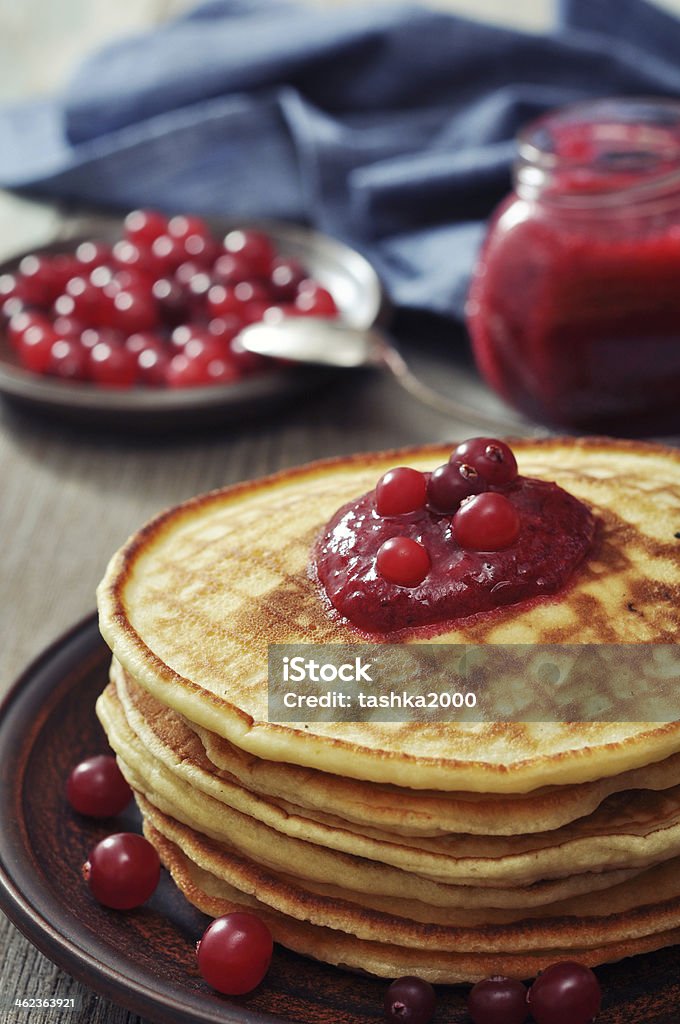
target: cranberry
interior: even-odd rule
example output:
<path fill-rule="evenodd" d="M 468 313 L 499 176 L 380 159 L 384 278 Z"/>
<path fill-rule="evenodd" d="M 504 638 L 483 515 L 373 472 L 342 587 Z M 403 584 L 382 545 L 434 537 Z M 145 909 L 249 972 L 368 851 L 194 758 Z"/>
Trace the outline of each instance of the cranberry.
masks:
<path fill-rule="evenodd" d="M 246 912 L 234 912 L 213 921 L 206 930 L 197 946 L 198 969 L 203 979 L 215 990 L 228 995 L 240 995 L 250 992 L 262 981 L 268 970 L 273 952 L 273 940 L 268 928 L 256 915 Z"/>
<path fill-rule="evenodd" d="M 302 283 L 295 299 L 295 306 L 299 314 L 326 317 L 336 316 L 338 311 L 335 301 L 329 291 L 315 282 L 306 281 Z"/>
<path fill-rule="evenodd" d="M 74 810 L 84 815 L 97 818 L 107 818 L 118 814 L 125 808 L 132 798 L 132 790 L 123 776 L 114 757 L 110 755 L 96 755 L 81 762 L 73 768 L 67 779 L 66 794 L 68 801 Z"/>
<path fill-rule="evenodd" d="M 100 343 L 104 343 L 112 347 L 121 347 L 124 341 L 124 335 L 112 329 L 103 327 L 105 328 L 86 328 L 80 334 L 80 343 L 86 350 L 91 351 L 94 347 Z"/>
<path fill-rule="evenodd" d="M 171 273 L 177 270 L 180 264 L 187 259 L 187 254 L 182 241 L 169 235 L 165 234 L 158 236 L 152 244 L 151 252 L 158 268 L 165 273 Z"/>
<path fill-rule="evenodd" d="M 11 317 L 8 323 L 7 330 L 8 338 L 13 347 L 18 348 L 24 333 L 32 327 L 36 326 L 43 327 L 50 327 L 50 321 L 41 313 L 25 311 L 22 310 Z"/>
<path fill-rule="evenodd" d="M 379 516 L 393 516 L 411 512 L 424 507 L 427 494 L 427 486 L 425 476 L 417 470 L 407 467 L 398 467 L 387 472 L 381 477 L 376 486 L 376 508 Z"/>
<path fill-rule="evenodd" d="M 432 1018 L 436 1005 L 436 995 L 432 986 L 422 979 L 412 976 L 405 976 L 395 981 L 388 987 L 384 1001 L 384 1017 L 389 1022 L 400 1022 L 400 1024 L 427 1024 Z"/>
<path fill-rule="evenodd" d="M 201 336 L 200 331 L 192 324 L 185 323 L 179 325 L 174 328 L 170 336 L 170 345 L 172 350 L 181 351 L 190 339 L 196 336 Z"/>
<path fill-rule="evenodd" d="M 105 906 L 120 910 L 131 909 L 144 903 L 154 893 L 160 877 L 160 862 L 156 850 L 143 836 L 133 833 L 115 833 L 97 843 L 83 867 L 83 874 L 95 899 Z"/>
<path fill-rule="evenodd" d="M 434 470 L 429 479 L 427 487 L 428 501 L 434 510 L 444 513 L 451 513 L 456 511 L 464 499 L 480 493 L 486 489 L 486 484 L 475 469 L 468 464 L 447 463 Z"/>
<path fill-rule="evenodd" d="M 487 551 L 496 551 L 509 547 L 517 540 L 520 530 L 520 518 L 515 508 L 505 495 L 494 492 L 486 492 L 474 496 L 465 500 L 453 518 L 453 535 L 458 544 L 466 550 Z"/>
<path fill-rule="evenodd" d="M 419 542 L 404 536 L 395 536 L 384 542 L 378 550 L 376 561 L 376 567 L 379 574 L 388 581 L 397 585 L 410 588 L 418 586 L 426 577 L 430 569 L 430 559 L 426 548 Z"/>
<path fill-rule="evenodd" d="M 153 297 L 140 290 L 133 289 L 117 292 L 113 298 L 113 307 L 110 314 L 110 325 L 126 334 L 153 329 L 157 326 L 159 321 L 158 310 Z"/>
<path fill-rule="evenodd" d="M 97 384 L 113 387 L 126 388 L 134 385 L 137 378 L 137 357 L 125 347 L 113 345 L 101 341 L 92 348 L 89 354 L 88 367 L 89 377 Z"/>
<path fill-rule="evenodd" d="M 211 359 L 205 367 L 205 384 L 221 384 L 232 383 L 240 378 L 241 374 L 238 368 L 225 355 Z"/>
<path fill-rule="evenodd" d="M 246 276 L 265 278 L 269 277 L 273 261 L 276 254 L 272 241 L 265 233 L 251 229 L 231 230 L 226 236 L 223 243 L 225 252 L 238 258 L 241 266 L 249 272 Z"/>
<path fill-rule="evenodd" d="M 251 275 L 251 267 L 235 254 L 225 252 L 219 255 L 214 262 L 212 270 L 215 280 L 219 283 L 228 284 L 232 285 L 242 280 L 248 279 Z"/>
<path fill-rule="evenodd" d="M 124 223 L 124 233 L 127 240 L 150 247 L 155 239 L 166 232 L 168 226 L 166 218 L 160 213 L 154 210 L 144 209 L 139 209 L 130 212 L 126 217 Z"/>
<path fill-rule="evenodd" d="M 308 276 L 301 263 L 293 258 L 283 258 L 279 257 L 273 261 L 270 277 L 270 285 L 272 293 L 277 299 L 285 301 L 293 301 L 300 285 Z"/>
<path fill-rule="evenodd" d="M 212 266 L 219 250 L 217 245 L 211 237 L 195 233 L 189 235 L 181 241 L 187 258 L 204 266 Z"/>
<path fill-rule="evenodd" d="M 63 277 L 55 267 L 53 257 L 31 254 L 24 257 L 19 263 L 19 278 L 21 282 L 24 299 L 28 304 L 46 307 L 52 303 L 63 287 Z"/>
<path fill-rule="evenodd" d="M 242 302 L 237 298 L 233 287 L 220 284 L 216 284 L 209 288 L 207 295 L 207 308 L 211 317 L 221 317 L 232 314 L 239 315 L 242 309 Z"/>
<path fill-rule="evenodd" d="M 244 304 L 242 308 L 241 314 L 244 325 L 255 323 L 263 320 L 266 313 L 270 307 L 268 301 L 258 300 L 254 300 Z"/>
<path fill-rule="evenodd" d="M 37 373 L 46 373 L 51 362 L 52 348 L 58 336 L 50 325 L 41 325 L 35 324 L 24 331 L 18 342 L 17 349 L 20 362 L 27 369 Z"/>
<path fill-rule="evenodd" d="M 193 236 L 200 236 L 206 239 L 212 239 L 210 230 L 206 222 L 201 218 L 197 216 L 187 215 L 175 215 L 167 222 L 167 234 L 174 238 L 184 240 Z"/>
<path fill-rule="evenodd" d="M 529 1014 L 527 1002 L 527 990 L 524 984 L 520 981 L 500 976 L 495 976 L 479 982 L 472 989 L 468 996 L 467 1009 L 474 1024 L 524 1024 Z"/>
<path fill-rule="evenodd" d="M 237 314 L 231 313 L 226 313 L 221 316 L 211 319 L 208 325 L 208 329 L 211 334 L 227 343 L 231 342 L 241 330 L 244 325 L 242 320 Z"/>
<path fill-rule="evenodd" d="M 107 302 L 103 298 L 101 289 L 91 282 L 88 277 L 76 276 L 69 279 L 65 287 L 65 294 L 73 298 L 73 316 L 88 322 L 98 319 L 98 315 L 103 302 L 108 306 Z"/>
<path fill-rule="evenodd" d="M 17 296 L 12 296 L 3 300 L 0 297 L 0 315 L 3 320 L 7 321 L 17 314 L 26 311 L 26 307 L 22 299 Z"/>
<path fill-rule="evenodd" d="M 142 351 L 151 350 L 160 352 L 164 351 L 165 347 L 163 339 L 161 335 L 152 331 L 144 331 L 135 333 L 127 337 L 124 342 L 125 348 L 137 357 Z"/>
<path fill-rule="evenodd" d="M 15 298 L 20 299 L 23 303 L 25 296 L 21 281 L 16 275 L 7 273 L 0 275 L 0 303 L 4 303 L 6 300 Z"/>
<path fill-rule="evenodd" d="M 119 269 L 133 270 L 151 277 L 157 275 L 159 268 L 159 262 L 154 256 L 152 251 L 149 247 L 122 238 L 113 246 L 112 253 L 114 263 Z"/>
<path fill-rule="evenodd" d="M 147 385 L 158 387 L 166 385 L 170 356 L 166 351 L 149 347 L 142 350 L 135 355 L 138 375 L 141 382 Z"/>
<path fill-rule="evenodd" d="M 539 975 L 531 987 L 528 996 L 529 1007 L 536 1024 L 587 1024 L 594 1019 L 600 1010 L 601 1000 L 601 989 L 596 977 L 592 971 L 584 965 L 576 962 L 564 961 L 551 966 Z"/>
<path fill-rule="evenodd" d="M 171 388 L 179 388 L 203 386 L 206 382 L 205 377 L 205 369 L 199 360 L 193 360 L 189 358 L 183 352 L 179 352 L 171 358 L 166 370 L 166 385 Z"/>
<path fill-rule="evenodd" d="M 73 317 L 58 317 L 53 320 L 53 326 L 55 333 L 61 337 L 74 338 L 80 338 L 85 328 L 83 322 Z"/>
<path fill-rule="evenodd" d="M 187 311 L 187 302 L 184 290 L 176 280 L 165 278 L 154 281 L 152 288 L 152 295 L 157 304 L 161 318 L 168 325 L 177 324 L 183 320 Z"/>
<path fill-rule="evenodd" d="M 70 380 L 84 380 L 87 374 L 87 352 L 77 340 L 63 338 L 58 338 L 52 345 L 46 372 L 54 376 Z"/>
<path fill-rule="evenodd" d="M 242 305 L 246 306 L 254 302 L 259 302 L 268 304 L 271 302 L 267 289 L 262 283 L 252 280 L 245 280 L 235 284 L 233 290 L 235 300 Z"/>
<path fill-rule="evenodd" d="M 111 247 L 103 243 L 87 241 L 80 244 L 76 249 L 75 255 L 76 261 L 85 268 L 91 270 L 109 263 L 112 257 L 112 252 Z"/>
<path fill-rule="evenodd" d="M 505 442 L 491 438 L 477 437 L 468 440 L 458 445 L 451 457 L 451 462 L 464 462 L 473 466 L 484 480 L 493 485 L 503 485 L 511 482 L 517 477 L 517 464 L 514 454 L 511 449 Z"/>
<path fill-rule="evenodd" d="M 212 286 L 212 280 L 209 274 L 205 270 L 199 273 L 194 275 L 189 282 L 186 292 L 190 309 L 196 310 L 199 314 L 204 311 L 206 304 L 206 298 Z"/>
<path fill-rule="evenodd" d="M 197 275 L 205 272 L 205 267 L 194 260 L 186 260 L 179 265 L 174 274 L 174 278 L 180 286 L 184 289 L 188 288 L 192 278 Z"/>

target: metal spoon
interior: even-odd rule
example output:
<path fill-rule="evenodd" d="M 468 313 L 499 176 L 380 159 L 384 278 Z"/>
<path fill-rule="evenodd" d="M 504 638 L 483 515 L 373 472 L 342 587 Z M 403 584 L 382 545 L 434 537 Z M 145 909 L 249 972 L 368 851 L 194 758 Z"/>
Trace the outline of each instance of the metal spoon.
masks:
<path fill-rule="evenodd" d="M 419 379 L 411 370 L 386 333 L 375 327 L 360 329 L 328 319 L 312 317 L 285 317 L 276 323 L 257 323 L 247 327 L 238 335 L 237 343 L 248 351 L 271 357 L 280 357 L 291 361 L 343 368 L 374 367 L 389 370 L 401 386 L 418 400 L 442 413 L 486 429 L 515 428 L 524 432 L 536 432 L 534 426 L 510 413 L 502 420 L 455 399 L 442 394 Z"/>

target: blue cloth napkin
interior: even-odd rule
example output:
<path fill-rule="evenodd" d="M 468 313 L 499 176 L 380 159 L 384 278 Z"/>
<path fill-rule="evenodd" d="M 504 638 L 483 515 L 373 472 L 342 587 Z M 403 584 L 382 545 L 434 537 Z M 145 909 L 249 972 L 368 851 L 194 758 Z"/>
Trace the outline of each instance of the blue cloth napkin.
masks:
<path fill-rule="evenodd" d="M 514 31 L 403 3 L 328 9 L 274 0 L 211 0 L 182 17 L 151 32 L 115 43 L 86 60 L 62 94 L 0 111 L 0 185 L 39 195 L 124 209 L 141 205 L 242 217 L 265 216 L 305 221 L 358 247 L 374 262 L 396 304 L 461 317 L 469 278 L 488 213 L 508 189 L 516 128 L 548 108 L 598 95 L 649 94 L 680 96 L 680 20 L 641 0 L 565 0 L 554 28 L 546 35 Z"/>

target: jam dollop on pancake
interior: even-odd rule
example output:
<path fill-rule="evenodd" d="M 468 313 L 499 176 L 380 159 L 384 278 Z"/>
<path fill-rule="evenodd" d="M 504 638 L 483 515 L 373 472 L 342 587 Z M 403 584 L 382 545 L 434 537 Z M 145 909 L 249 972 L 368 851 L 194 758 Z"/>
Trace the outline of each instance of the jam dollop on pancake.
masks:
<path fill-rule="evenodd" d="M 377 511 L 375 489 L 342 507 L 331 519 L 314 552 L 315 572 L 332 606 L 354 625 L 366 631 L 383 633 L 456 619 L 561 590 L 591 549 L 597 520 L 583 503 L 552 482 L 518 476 L 503 492 L 519 514 L 519 534 L 514 544 L 497 551 L 466 550 L 455 541 L 451 515 L 441 514 L 427 506 L 400 516 L 380 516 Z M 376 554 L 388 539 L 403 535 L 424 546 L 430 557 L 430 570 L 419 585 L 410 588 L 393 583 L 376 570 Z"/>

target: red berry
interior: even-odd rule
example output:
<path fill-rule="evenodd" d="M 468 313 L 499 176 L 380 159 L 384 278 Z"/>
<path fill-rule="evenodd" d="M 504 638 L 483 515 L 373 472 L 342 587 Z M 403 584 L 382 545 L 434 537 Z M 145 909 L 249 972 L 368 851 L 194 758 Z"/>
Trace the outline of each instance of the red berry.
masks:
<path fill-rule="evenodd" d="M 58 337 L 53 328 L 48 325 L 36 325 L 28 327 L 21 336 L 17 346 L 18 356 L 22 366 L 35 373 L 46 373 L 50 365 L 52 353 L 52 348 Z"/>
<path fill-rule="evenodd" d="M 165 347 L 162 336 L 155 332 L 147 331 L 145 332 L 138 332 L 128 336 L 124 342 L 124 347 L 136 357 L 143 351 L 149 350 L 158 351 L 164 351 Z"/>
<path fill-rule="evenodd" d="M 515 980 L 500 976 L 495 976 L 477 983 L 469 993 L 467 1005 L 469 1014 L 474 1024 L 524 1024 L 529 1014 L 527 1002 L 527 989 L 521 981 Z"/>
<path fill-rule="evenodd" d="M 172 237 L 184 240 L 192 236 L 201 236 L 207 239 L 213 239 L 210 230 L 206 222 L 201 218 L 197 216 L 187 215 L 178 215 L 171 217 L 167 224 L 167 234 Z"/>
<path fill-rule="evenodd" d="M 427 488 L 426 479 L 423 473 L 408 467 L 398 467 L 387 472 L 381 477 L 376 486 L 376 508 L 379 516 L 393 516 L 411 512 L 424 507 L 427 495 Z"/>
<path fill-rule="evenodd" d="M 250 229 L 230 231 L 226 236 L 223 243 L 225 252 L 238 258 L 241 266 L 249 271 L 245 276 L 265 278 L 269 277 L 273 261 L 276 255 L 274 245 L 267 235 L 262 232 Z"/>
<path fill-rule="evenodd" d="M 419 542 L 404 536 L 397 536 L 389 539 L 382 544 L 378 551 L 376 559 L 376 567 L 379 574 L 388 581 L 397 585 L 410 588 L 418 586 L 426 577 L 430 569 L 430 559 L 426 548 Z"/>
<path fill-rule="evenodd" d="M 64 338 L 58 338 L 52 345 L 46 372 L 63 379 L 72 380 L 85 380 L 87 373 L 87 353 L 78 340 Z"/>
<path fill-rule="evenodd" d="M 112 345 L 102 341 L 93 347 L 89 353 L 88 368 L 88 374 L 91 380 L 100 385 L 112 387 L 127 388 L 135 384 L 137 377 L 137 360 L 135 355 L 123 346 Z"/>
<path fill-rule="evenodd" d="M 396 980 L 388 987 L 384 1001 L 384 1015 L 386 1020 L 392 1024 L 428 1024 L 432 1018 L 436 1007 L 436 995 L 432 985 L 422 979 L 412 976 L 407 976 Z"/>
<path fill-rule="evenodd" d="M 135 356 L 137 364 L 137 371 L 141 382 L 147 385 L 158 387 L 166 385 L 170 356 L 166 351 L 152 348 L 147 348 L 142 350 Z"/>
<path fill-rule="evenodd" d="M 179 265 L 174 274 L 174 278 L 182 289 L 187 289 L 192 278 L 198 274 L 205 273 L 205 267 L 194 260 L 186 260 Z"/>
<path fill-rule="evenodd" d="M 211 319 L 208 325 L 208 329 L 211 334 L 227 343 L 231 342 L 241 330 L 244 325 L 242 320 L 238 315 L 231 313 L 226 313 L 221 316 Z"/>
<path fill-rule="evenodd" d="M 474 496 L 464 501 L 452 521 L 453 535 L 458 544 L 466 550 L 487 551 L 496 551 L 509 547 L 517 540 L 520 530 L 520 520 L 518 512 L 508 498 L 497 492 L 486 492 Z"/>
<path fill-rule="evenodd" d="M 166 232 L 168 226 L 166 218 L 160 213 L 154 210 L 144 209 L 138 209 L 130 212 L 126 217 L 124 223 L 124 231 L 126 239 L 149 247 L 157 237 Z"/>
<path fill-rule="evenodd" d="M 132 790 L 123 776 L 114 757 L 110 755 L 96 755 L 81 762 L 73 768 L 67 779 L 66 796 L 73 809 L 84 815 L 99 818 L 107 818 L 118 814 L 125 808 L 132 798 Z"/>
<path fill-rule="evenodd" d="M 76 261 L 84 267 L 90 270 L 107 264 L 112 259 L 112 254 L 111 247 L 103 243 L 91 241 L 87 241 L 80 244 L 76 249 L 75 255 Z"/>
<path fill-rule="evenodd" d="M 131 909 L 144 903 L 154 893 L 160 877 L 160 862 L 156 850 L 143 836 L 133 833 L 117 833 L 109 836 L 96 844 L 83 868 L 83 874 L 95 899 L 105 906 L 120 910 Z"/>
<path fill-rule="evenodd" d="M 158 308 L 152 296 L 141 290 L 129 290 L 118 291 L 113 297 L 113 303 L 108 320 L 110 325 L 126 334 L 153 329 L 159 324 Z"/>
<path fill-rule="evenodd" d="M 187 313 L 187 302 L 184 290 L 177 280 L 166 278 L 160 278 L 153 283 L 152 290 L 152 295 L 157 304 L 161 319 L 168 325 L 173 325 L 182 321 Z"/>
<path fill-rule="evenodd" d="M 228 995 L 241 995 L 252 991 L 263 979 L 269 967 L 273 951 L 273 940 L 268 928 L 256 915 L 246 912 L 234 912 L 213 921 L 205 931 L 197 947 L 198 969 L 204 980 L 215 990 Z"/>
<path fill-rule="evenodd" d="M 531 987 L 528 996 L 529 1007 L 536 1024 L 589 1024 L 599 1012 L 601 1003 L 601 989 L 596 977 L 592 971 L 584 965 L 576 962 L 564 961 L 551 966 L 541 973 Z"/>
<path fill-rule="evenodd" d="M 282 301 L 294 301 L 296 295 L 300 285 L 307 277 L 304 267 L 294 258 L 279 258 L 274 259 L 270 276 L 270 287 L 274 297 Z"/>
<path fill-rule="evenodd" d="M 434 510 L 444 513 L 451 513 L 456 511 L 464 499 L 472 495 L 480 493 L 486 489 L 486 485 L 475 469 L 467 464 L 447 463 L 434 470 L 429 479 L 427 487 L 428 501 Z"/>
<path fill-rule="evenodd" d="M 514 454 L 509 446 L 502 441 L 491 438 L 477 437 L 468 440 L 458 445 L 450 459 L 451 463 L 467 463 L 473 466 L 484 480 L 491 485 L 503 485 L 511 482 L 517 477 L 517 464 Z"/>
<path fill-rule="evenodd" d="M 299 314 L 326 317 L 336 316 L 338 311 L 335 301 L 329 291 L 315 282 L 303 282 L 295 299 L 295 306 Z"/>
<path fill-rule="evenodd" d="M 45 307 L 49 306 L 59 294 L 63 287 L 63 276 L 59 268 L 55 265 L 54 258 L 42 255 L 31 254 L 24 257 L 19 263 L 19 280 L 21 284 L 22 295 L 27 304 Z"/>
<path fill-rule="evenodd" d="M 124 341 L 124 335 L 112 329 L 103 327 L 104 328 L 86 328 L 80 334 L 80 343 L 86 350 L 91 351 L 94 347 L 100 343 L 105 343 L 112 347 L 121 347 Z"/>
<path fill-rule="evenodd" d="M 160 263 L 155 257 L 150 247 L 143 244 L 134 242 L 126 239 L 122 239 L 113 245 L 112 254 L 114 265 L 120 269 L 134 271 L 150 277 L 157 276 L 160 269 Z"/>
<path fill-rule="evenodd" d="M 220 284 L 215 284 L 208 289 L 206 302 L 208 311 L 211 317 L 223 317 L 229 315 L 240 315 L 242 308 L 242 304 L 236 296 L 233 287 Z"/>
<path fill-rule="evenodd" d="M 167 274 L 172 273 L 188 258 L 182 241 L 169 235 L 165 234 L 157 237 L 153 242 L 151 248 L 151 253 L 158 267 L 162 272 Z"/>
<path fill-rule="evenodd" d="M 52 325 L 49 320 L 44 314 L 23 310 L 13 315 L 10 319 L 7 326 L 7 333 L 8 339 L 14 348 L 18 348 L 25 332 L 35 326 L 48 328 Z"/>

